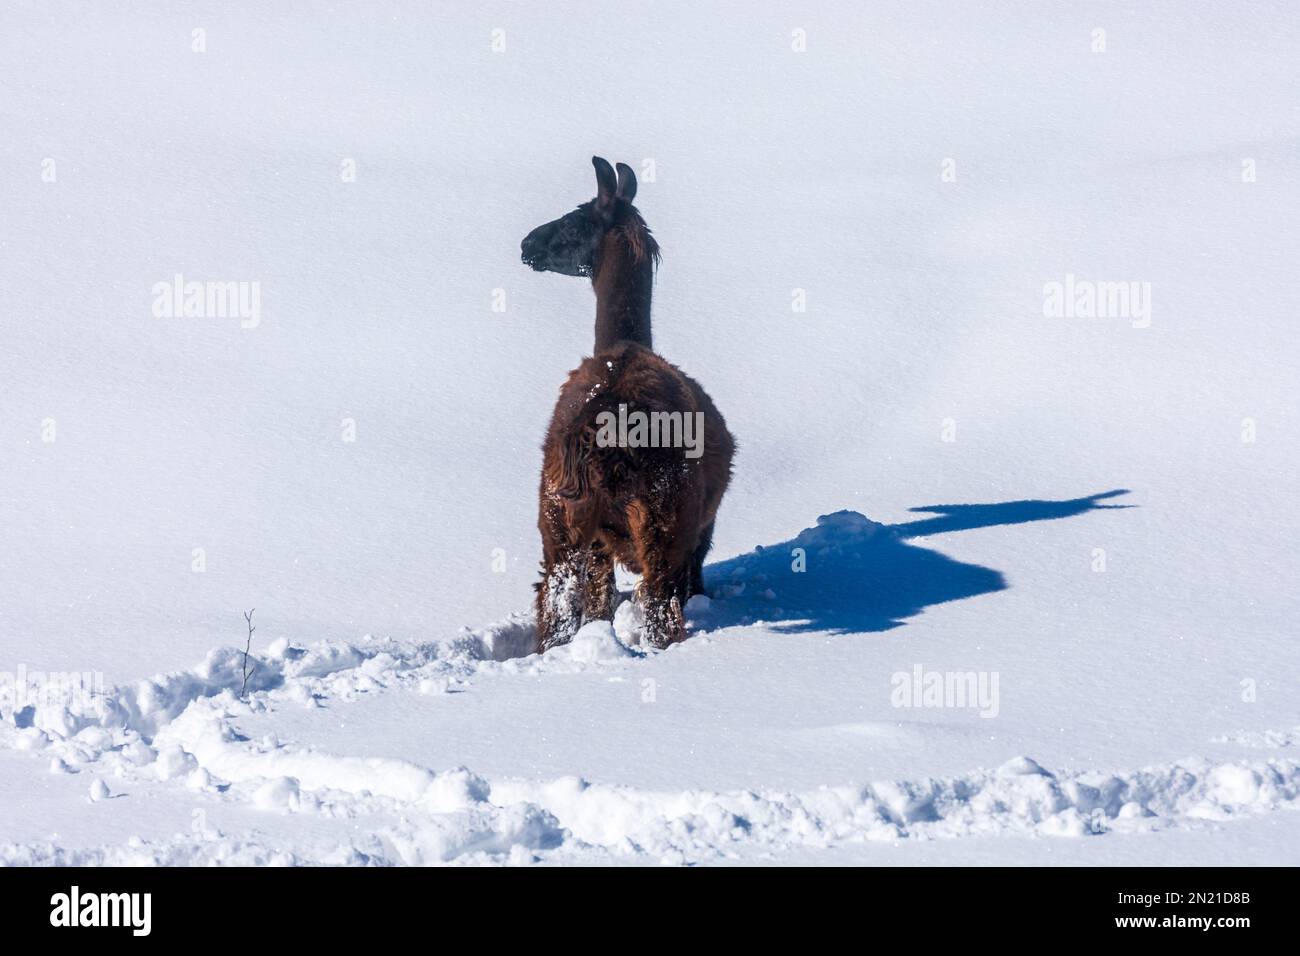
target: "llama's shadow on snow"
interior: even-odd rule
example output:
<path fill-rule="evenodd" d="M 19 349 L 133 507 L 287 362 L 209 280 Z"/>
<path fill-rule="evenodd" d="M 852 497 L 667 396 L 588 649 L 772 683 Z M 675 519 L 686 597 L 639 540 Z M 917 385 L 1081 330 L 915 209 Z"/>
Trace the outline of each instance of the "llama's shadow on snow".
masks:
<path fill-rule="evenodd" d="M 693 604 L 689 617 L 694 627 L 714 628 L 766 621 L 775 630 L 789 632 L 811 631 L 854 632 L 888 630 L 932 605 L 1007 589 L 1003 574 L 991 568 L 956 561 L 936 551 L 913 544 L 910 540 L 934 534 L 1071 517 L 1093 510 L 1131 507 L 1100 502 L 1127 493 L 1124 488 L 1062 501 L 1030 500 L 988 504 L 936 505 L 913 508 L 912 512 L 934 516 L 894 525 L 881 525 L 852 510 L 819 517 L 816 525 L 790 540 L 706 567 L 705 586 L 714 597 L 709 607 L 698 611 Z"/>

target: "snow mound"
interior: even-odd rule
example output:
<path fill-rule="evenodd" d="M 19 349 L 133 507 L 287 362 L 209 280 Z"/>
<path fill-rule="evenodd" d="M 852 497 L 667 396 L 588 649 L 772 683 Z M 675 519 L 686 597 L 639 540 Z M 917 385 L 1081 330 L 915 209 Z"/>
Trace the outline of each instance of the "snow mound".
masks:
<path fill-rule="evenodd" d="M 515 620 L 441 644 L 402 645 L 386 641 L 279 648 L 246 698 L 239 698 L 231 656 L 218 650 L 193 670 L 158 677 L 105 695 L 94 715 L 54 701 L 64 719 L 47 721 L 41 757 L 57 772 L 90 770 L 89 800 L 116 804 L 104 778 L 113 776 L 122 792 L 145 783 L 203 793 L 216 800 L 271 814 L 307 814 L 335 820 L 371 817 L 388 821 L 338 847 L 336 841 L 272 850 L 252 836 L 178 834 L 168 840 L 73 850 L 46 844 L 0 846 L 0 863 L 417 863 L 478 862 L 523 863 L 562 858 L 623 858 L 682 863 L 858 842 L 998 836 L 1082 837 L 1198 826 L 1203 821 L 1227 821 L 1280 809 L 1300 809 L 1300 763 L 1284 760 L 1217 762 L 1200 759 L 1113 773 L 1051 771 L 1027 755 L 1016 756 L 998 767 L 945 779 L 885 780 L 862 786 L 828 786 L 806 791 L 658 791 L 565 777 L 546 781 L 486 777 L 464 768 L 432 769 L 407 760 L 351 756 L 283 743 L 273 733 L 254 740 L 238 731 L 242 718 L 298 703 L 301 693 L 332 695 L 331 707 L 383 688 L 419 693 L 430 680 L 455 680 L 463 688 L 484 672 L 517 673 L 523 660 L 496 661 L 493 651 L 521 639 Z M 642 656 L 624 644 L 608 621 L 584 625 L 571 644 L 530 662 L 530 673 L 567 673 L 579 668 L 633 665 Z M 0 728 L 0 744 L 18 753 L 30 752 L 31 728 L 19 728 L 12 716 Z"/>
<path fill-rule="evenodd" d="M 614 625 L 604 621 L 592 621 L 582 626 L 574 636 L 569 644 L 554 649 L 549 653 L 558 660 L 566 660 L 576 663 L 592 663 L 622 659 L 636 656 L 635 652 L 621 641 L 616 633 Z"/>

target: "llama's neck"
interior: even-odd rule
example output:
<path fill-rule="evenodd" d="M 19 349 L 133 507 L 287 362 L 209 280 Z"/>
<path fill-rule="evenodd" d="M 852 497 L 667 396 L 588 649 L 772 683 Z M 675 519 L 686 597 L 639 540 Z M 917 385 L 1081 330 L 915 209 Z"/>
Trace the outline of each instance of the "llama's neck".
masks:
<path fill-rule="evenodd" d="M 651 328 L 651 303 L 653 279 L 653 267 L 650 255 L 644 255 L 638 260 L 624 237 L 612 232 L 604 237 L 598 269 L 592 279 L 597 301 L 595 329 L 595 350 L 600 351 L 623 341 L 631 341 L 652 349 Z"/>

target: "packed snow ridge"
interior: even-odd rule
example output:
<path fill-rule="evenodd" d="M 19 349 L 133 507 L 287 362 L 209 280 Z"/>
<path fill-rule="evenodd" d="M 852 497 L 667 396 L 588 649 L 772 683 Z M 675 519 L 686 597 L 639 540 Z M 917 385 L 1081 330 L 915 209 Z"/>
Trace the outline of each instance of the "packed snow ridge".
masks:
<path fill-rule="evenodd" d="M 465 768 L 432 769 L 401 759 L 360 758 L 282 743 L 273 736 L 251 740 L 238 731 L 242 717 L 402 690 L 428 694 L 453 691 L 488 673 L 537 675 L 635 668 L 649 652 L 627 645 L 608 622 L 587 624 L 572 644 L 541 657 L 531 654 L 532 622 L 516 617 L 444 642 L 417 644 L 367 638 L 357 643 L 327 642 L 303 649 L 280 639 L 263 654 L 242 700 L 243 651 L 216 649 L 194 669 L 155 677 L 87 699 L 77 694 L 4 709 L 0 723 L 0 746 L 46 761 L 54 774 L 86 774 L 89 801 L 106 800 L 116 788 L 148 783 L 272 813 L 386 821 L 381 827 L 353 827 L 346 843 L 270 840 L 255 833 L 227 834 L 209 828 L 157 842 L 134 838 L 120 845 L 72 849 L 48 843 L 0 846 L 0 864 L 152 863 L 329 864 L 533 863 L 571 858 L 693 863 L 864 841 L 1001 836 L 1080 837 L 1196 826 L 1300 806 L 1300 762 L 1276 759 L 1216 763 L 1197 758 L 1132 771 L 1056 773 L 1025 757 L 949 779 L 880 781 L 864 786 L 825 786 L 807 791 L 653 791 L 568 777 L 552 780 L 488 779 Z"/>

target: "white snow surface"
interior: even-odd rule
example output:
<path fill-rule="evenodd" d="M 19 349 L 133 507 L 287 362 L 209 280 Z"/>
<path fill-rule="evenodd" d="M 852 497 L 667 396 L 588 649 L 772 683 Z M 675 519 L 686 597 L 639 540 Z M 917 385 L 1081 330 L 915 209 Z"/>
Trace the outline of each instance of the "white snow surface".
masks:
<path fill-rule="evenodd" d="M 333 4 L 319 10 L 242 2 L 125 7 L 58 1 L 10 4 L 0 36 L 0 285 L 6 305 L 0 373 L 0 864 L 1296 863 L 1300 858 L 1300 671 L 1296 381 L 1300 26 L 1287 2 L 1188 9 L 1179 3 L 828 4 Z M 594 305 L 585 283 L 520 265 L 522 235 L 592 196 L 594 152 L 638 169 L 639 206 L 664 250 L 654 299 L 655 347 L 706 385 L 739 441 L 734 480 L 719 514 L 705 598 L 689 604 L 690 639 L 663 652 L 641 646 L 634 604 L 542 658 L 531 654 L 538 446 L 560 381 L 590 348 Z M 153 287 L 175 277 L 259 284 L 260 319 L 155 317 Z M 1149 315 L 1046 317 L 1046 286 L 1069 282 L 1149 282 Z M 59 678 L 87 674 L 90 694 Z"/>

